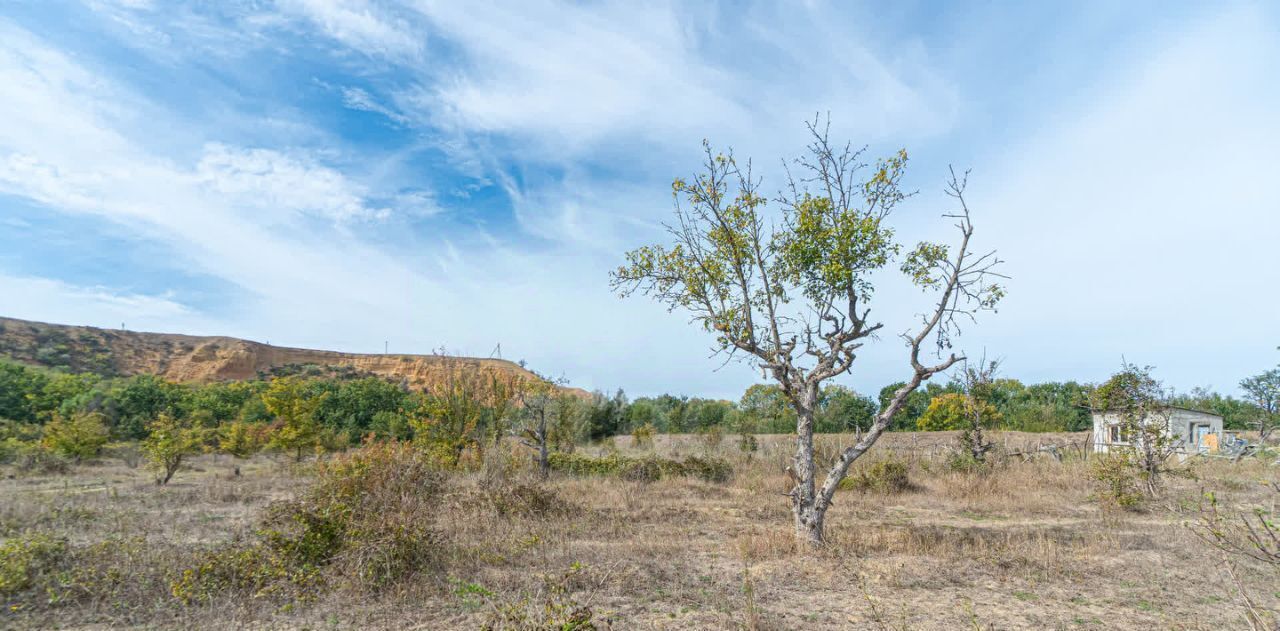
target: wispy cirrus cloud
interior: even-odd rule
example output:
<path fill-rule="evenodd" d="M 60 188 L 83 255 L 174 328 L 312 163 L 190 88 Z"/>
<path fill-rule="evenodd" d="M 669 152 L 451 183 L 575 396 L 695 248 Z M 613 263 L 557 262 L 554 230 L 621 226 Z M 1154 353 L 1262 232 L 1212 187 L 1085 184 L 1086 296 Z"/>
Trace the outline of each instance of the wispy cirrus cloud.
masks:
<path fill-rule="evenodd" d="M 206 146 L 194 173 L 196 179 L 230 203 L 240 208 L 251 208 L 260 213 L 278 212 L 312 214 L 337 222 L 385 219 L 393 212 L 388 208 L 371 207 L 366 200 L 368 193 L 366 188 L 349 180 L 340 172 L 305 157 L 301 158 L 270 149 L 247 149 L 227 146 L 220 143 L 211 143 Z"/>
<path fill-rule="evenodd" d="M 309 19 L 327 36 L 352 49 L 370 54 L 396 58 L 415 58 L 424 50 L 425 36 L 402 17 L 395 15 L 393 7 L 366 0 L 283 0 L 277 4 L 282 11 Z"/>

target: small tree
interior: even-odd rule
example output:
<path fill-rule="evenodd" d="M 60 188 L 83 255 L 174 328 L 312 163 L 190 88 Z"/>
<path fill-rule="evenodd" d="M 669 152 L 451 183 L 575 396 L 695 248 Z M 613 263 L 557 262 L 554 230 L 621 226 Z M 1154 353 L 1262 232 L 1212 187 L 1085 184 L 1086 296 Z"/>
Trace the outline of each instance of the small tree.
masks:
<path fill-rule="evenodd" d="M 549 438 L 552 448 L 557 451 L 572 453 L 578 444 L 592 437 L 594 415 L 597 421 L 600 409 L 595 398 L 590 403 L 577 396 L 562 390 L 553 398 L 550 413 L 551 425 L 549 429 Z M 606 406 L 611 406 L 610 400 L 606 400 Z"/>
<path fill-rule="evenodd" d="M 262 424 L 250 423 L 242 421 L 233 421 L 218 428 L 218 450 L 239 459 L 247 458 L 258 452 L 268 442 L 269 426 Z"/>
<path fill-rule="evenodd" d="M 549 422 L 556 394 L 555 384 L 548 380 L 526 382 L 520 390 L 518 396 L 521 413 L 518 418 L 518 433 L 521 444 L 535 450 L 535 459 L 541 479 L 546 479 L 549 474 L 550 431 Z"/>
<path fill-rule="evenodd" d="M 494 423 L 501 423 L 503 428 L 511 411 L 511 401 L 518 391 L 518 382 L 494 374 L 496 370 L 476 362 L 445 359 L 440 378 L 429 390 L 417 415 L 410 419 L 416 439 L 422 443 L 447 465 L 457 465 L 468 447 L 481 452 L 488 443 L 487 435 Z"/>
<path fill-rule="evenodd" d="M 313 396 L 306 391 L 306 383 L 297 377 L 276 378 L 261 396 L 268 412 L 276 419 L 278 426 L 272 433 L 267 446 L 273 449 L 295 452 L 295 461 L 301 461 L 306 449 L 319 450 L 327 443 L 325 433 L 316 418 L 316 413 L 323 401 L 325 395 Z"/>
<path fill-rule="evenodd" d="M 1138 469 L 1146 493 L 1153 496 L 1158 493 L 1161 475 L 1168 470 L 1168 460 L 1179 447 L 1170 430 L 1170 412 L 1164 401 L 1166 394 L 1161 384 L 1151 376 L 1152 367 L 1140 367 L 1125 363 L 1121 372 L 1114 375 L 1091 393 L 1089 404 L 1094 411 L 1115 422 L 1130 452 L 1127 459 Z"/>
<path fill-rule="evenodd" d="M 42 444 L 45 449 L 71 458 L 78 463 L 84 458 L 96 456 L 109 439 L 110 433 L 104 416 L 96 412 L 78 412 L 68 417 L 55 413 L 51 421 L 44 426 Z"/>
<path fill-rule="evenodd" d="M 1261 442 L 1268 442 L 1272 434 L 1280 425 L 1280 367 L 1240 381 L 1240 387 L 1257 408 L 1255 416 L 1249 423 L 1258 430 Z"/>
<path fill-rule="evenodd" d="M 970 414 L 969 410 L 972 406 L 972 401 L 965 395 L 957 393 L 945 393 L 932 398 L 928 406 L 916 422 L 916 429 L 920 431 L 946 431 L 963 429 L 969 422 Z"/>
<path fill-rule="evenodd" d="M 515 421 L 517 401 L 526 382 L 531 381 L 528 377 L 504 371 L 487 370 L 482 373 L 479 394 L 486 409 L 485 414 L 487 418 L 486 428 L 492 439 L 492 445 L 496 448 L 503 438 L 511 434 Z"/>
<path fill-rule="evenodd" d="M 141 444 L 149 466 L 158 472 L 157 485 L 166 485 L 180 468 L 184 457 L 201 451 L 206 433 L 200 429 L 184 423 L 165 413 L 161 413 L 157 418 L 148 425 L 149 434 Z"/>
<path fill-rule="evenodd" d="M 217 430 L 217 451 L 228 454 L 238 460 L 247 458 L 257 453 L 270 441 L 270 426 L 260 423 L 251 423 L 237 420 L 221 426 Z M 235 475 L 240 475 L 240 468 L 237 463 L 233 469 Z"/>
<path fill-rule="evenodd" d="M 633 429 L 632 434 L 633 442 L 633 446 L 638 449 L 650 449 L 654 446 L 653 443 L 656 430 L 652 423 L 646 423 Z"/>
<path fill-rule="evenodd" d="M 413 436 L 413 428 L 410 423 L 410 419 L 402 410 L 394 411 L 383 410 L 374 414 L 369 429 L 375 436 L 395 440 L 410 440 Z"/>
<path fill-rule="evenodd" d="M 986 454 L 994 445 L 985 438 L 985 429 L 999 422 L 1000 414 L 992 402 L 998 392 L 995 376 L 999 368 L 999 362 L 995 360 L 988 361 L 984 359 L 978 362 L 977 366 L 972 366 L 966 361 L 963 366 L 960 379 L 968 404 L 965 409 L 965 423 L 959 440 L 976 463 L 985 463 Z"/>
<path fill-rule="evenodd" d="M 705 169 L 691 180 L 674 180 L 675 221 L 667 227 L 674 244 L 642 247 L 627 253 L 627 262 L 612 274 L 612 285 L 622 297 L 640 292 L 692 314 L 693 320 L 716 335 L 716 349 L 733 357 L 741 352 L 777 382 L 796 415 L 795 485 L 789 492 L 797 539 L 814 544 L 822 543 L 824 517 L 851 464 L 875 444 L 910 394 L 928 379 L 962 359 L 947 351 L 958 324 L 995 305 L 1004 293 L 994 281 L 995 253 L 975 256 L 970 248 L 973 226 L 964 196 L 966 177 L 952 174 L 947 190 L 959 207 L 947 214 L 960 234 L 957 247 L 923 241 L 904 255 L 888 218 L 910 194 L 899 187 L 908 160 L 905 150 L 877 163 L 864 177 L 860 151 L 832 144 L 816 120 L 808 126 L 812 142 L 776 200 L 782 210 L 779 223 L 769 223 L 763 213 L 766 202 L 749 162 L 741 167 L 732 154 L 717 154 L 704 141 Z M 909 378 L 894 392 L 862 438 L 827 462 L 815 462 L 813 444 L 814 421 L 823 382 L 850 371 L 862 346 L 885 328 L 871 316 L 870 302 L 874 292 L 873 277 L 896 260 L 909 281 L 935 296 L 916 329 L 901 334 L 910 368 Z M 938 350 L 939 363 L 926 365 L 921 355 L 931 339 Z M 828 470 L 819 488 L 818 465 Z"/>
<path fill-rule="evenodd" d="M 719 425 L 711 425 L 700 430 L 699 434 L 704 447 L 708 454 L 715 452 L 720 446 L 723 441 L 724 435 L 724 429 Z"/>

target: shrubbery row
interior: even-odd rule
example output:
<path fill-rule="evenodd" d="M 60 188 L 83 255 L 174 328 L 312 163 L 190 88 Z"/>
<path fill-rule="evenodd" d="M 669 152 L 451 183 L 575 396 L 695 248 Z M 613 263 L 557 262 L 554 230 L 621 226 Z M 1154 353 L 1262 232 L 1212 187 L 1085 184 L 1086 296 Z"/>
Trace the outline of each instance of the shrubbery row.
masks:
<path fill-rule="evenodd" d="M 720 458 L 691 455 L 679 460 L 654 456 L 628 457 L 615 453 L 600 457 L 594 457 L 576 453 L 555 453 L 550 456 L 550 469 L 580 476 L 605 476 L 647 482 L 673 477 L 694 477 L 705 481 L 718 483 L 727 481 L 732 477 L 733 469 L 729 462 Z"/>

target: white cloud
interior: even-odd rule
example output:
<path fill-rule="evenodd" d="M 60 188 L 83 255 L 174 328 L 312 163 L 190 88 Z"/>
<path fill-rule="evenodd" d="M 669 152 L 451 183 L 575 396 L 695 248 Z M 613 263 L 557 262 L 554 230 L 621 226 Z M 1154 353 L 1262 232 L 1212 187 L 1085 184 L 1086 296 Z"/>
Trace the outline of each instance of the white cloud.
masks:
<path fill-rule="evenodd" d="M 357 87 L 343 87 L 341 91 L 344 105 L 351 109 L 370 112 L 379 114 L 398 124 L 403 125 L 409 122 L 405 116 L 381 103 L 365 90 Z"/>
<path fill-rule="evenodd" d="M 4 316 L 22 319 L 62 322 L 111 328 L 119 327 L 122 323 L 134 330 L 153 330 L 180 325 L 186 330 L 208 329 L 209 321 L 168 297 L 115 292 L 104 287 L 83 287 L 46 279 L 11 275 L 0 273 L 0 294 L 6 297 Z"/>
<path fill-rule="evenodd" d="M 426 39 L 403 19 L 387 14 L 380 5 L 363 0 L 281 0 L 278 5 L 285 11 L 303 16 L 315 23 L 330 37 L 343 44 L 366 54 L 390 57 L 414 57 L 422 51 Z"/>
<path fill-rule="evenodd" d="M 304 157 L 290 156 L 271 149 L 241 149 L 217 143 L 208 143 L 196 168 L 196 177 L 213 191 L 227 197 L 229 201 L 239 207 L 253 208 L 260 212 L 282 211 L 317 215 L 338 222 L 387 218 L 391 211 L 386 208 L 372 208 L 365 203 L 368 192 L 364 187 L 349 180 L 339 171 L 318 164 Z"/>
<path fill-rule="evenodd" d="M 0 114 L 8 123 L 0 129 L 0 192 L 27 197 L 66 213 L 87 213 L 127 226 L 139 236 L 162 242 L 174 252 L 172 265 L 225 279 L 260 299 L 263 311 L 239 323 L 250 333 L 275 329 L 302 332 L 298 319 L 320 331 L 336 318 L 348 324 L 371 318 L 397 321 L 404 327 L 412 307 L 385 308 L 395 295 L 411 290 L 430 295 L 433 283 L 389 256 L 342 232 L 280 225 L 288 213 L 314 213 L 333 221 L 379 214 L 383 212 L 361 200 L 365 191 L 335 170 L 273 150 L 246 150 L 215 143 L 207 146 L 199 163 L 185 166 L 153 153 L 118 130 L 128 127 L 115 118 L 99 114 L 117 98 L 122 102 L 141 101 L 87 72 L 27 32 L 6 28 L 12 36 L 0 47 Z M 134 120 L 130 132 L 145 138 L 151 128 Z M 424 197 L 408 196 L 421 213 Z M 453 302 L 444 296 L 435 303 L 446 310 Z M 148 121 L 164 128 L 170 121 Z"/>
<path fill-rule="evenodd" d="M 910 53 L 887 59 L 859 42 L 857 30 L 837 33 L 832 24 L 840 15 L 831 7 L 789 8 L 766 14 L 767 9 L 753 8 L 741 20 L 673 4 L 525 2 L 507 5 L 418 2 L 413 5 L 429 20 L 432 28 L 466 54 L 464 66 L 433 74 L 435 81 L 415 94 L 421 116 L 445 127 L 485 133 L 504 133 L 534 141 L 538 158 L 578 157 L 589 152 L 624 155 L 639 141 L 666 150 L 709 133 L 714 137 L 771 136 L 757 149 L 777 151 L 776 137 L 793 138 L 794 128 L 818 110 L 838 109 L 842 127 L 861 137 L 929 133 L 947 128 L 955 106 L 955 92 L 932 72 L 919 47 L 909 47 Z M 604 146 L 624 138 L 632 142 L 610 151 Z M 661 161 L 666 155 L 630 156 L 634 159 Z"/>
<path fill-rule="evenodd" d="M 731 13 L 679 4 L 529 2 L 463 5 L 422 0 L 408 3 L 424 18 L 435 40 L 447 42 L 460 60 L 445 67 L 422 65 L 404 69 L 417 80 L 394 95 L 396 110 L 414 124 L 432 127 L 450 140 L 444 148 L 456 161 L 505 184 L 522 226 L 531 233 L 576 248 L 612 248 L 635 233 L 636 225 L 655 224 L 670 211 L 664 185 L 696 161 L 700 137 L 766 159 L 756 167 L 776 172 L 778 157 L 796 153 L 803 122 L 820 110 L 836 112 L 834 133 L 872 143 L 890 137 L 899 142 L 944 133 L 954 122 L 960 98 L 948 81 L 935 73 L 923 47 L 911 43 L 884 52 L 869 45 L 871 28 L 838 7 L 819 3 L 804 7 L 752 5 Z"/>

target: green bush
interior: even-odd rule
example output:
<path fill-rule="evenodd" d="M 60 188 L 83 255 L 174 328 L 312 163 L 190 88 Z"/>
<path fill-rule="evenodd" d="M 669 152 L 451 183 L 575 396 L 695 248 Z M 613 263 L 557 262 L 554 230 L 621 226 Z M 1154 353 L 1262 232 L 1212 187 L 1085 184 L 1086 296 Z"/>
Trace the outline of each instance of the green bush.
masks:
<path fill-rule="evenodd" d="M 633 443 L 636 448 L 652 448 L 654 436 L 656 435 L 656 427 L 651 423 L 646 423 L 632 430 Z"/>
<path fill-rule="evenodd" d="M 96 456 L 109 439 L 110 433 L 103 415 L 95 412 L 83 412 L 74 414 L 67 418 L 57 415 L 44 427 L 43 445 L 49 450 L 78 462 L 83 459 Z"/>
<path fill-rule="evenodd" d="M 889 456 L 850 473 L 839 485 L 839 489 L 888 494 L 900 493 L 911 490 L 915 487 L 909 480 L 909 467 L 906 462 L 893 456 Z"/>
<path fill-rule="evenodd" d="M 25 449 L 29 448 L 30 443 L 21 440 L 17 438 L 9 437 L 0 439 L 0 464 L 10 464 L 16 462 Z"/>
<path fill-rule="evenodd" d="M 1099 488 L 1098 498 L 1104 506 L 1129 510 L 1135 510 L 1142 504 L 1143 496 L 1138 485 L 1138 470 L 1131 456 L 1126 453 L 1113 453 L 1095 457 L 1090 467 L 1090 478 L 1096 482 Z"/>
<path fill-rule="evenodd" d="M 621 464 L 617 473 L 619 477 L 628 480 L 640 482 L 653 482 L 662 478 L 664 474 L 663 462 L 655 456 L 633 460 L 627 460 Z"/>
<path fill-rule="evenodd" d="M 989 455 L 982 460 L 975 458 L 973 454 L 967 450 L 959 449 L 951 453 L 945 462 L 945 469 L 957 473 L 971 474 L 984 473 L 991 471 L 997 464 L 997 460 Z"/>
<path fill-rule="evenodd" d="M 717 450 L 723 441 L 724 435 L 723 429 L 718 425 L 712 425 L 700 430 L 700 437 L 705 449 L 709 452 Z"/>
<path fill-rule="evenodd" d="M 0 545 L 0 594 L 8 595 L 23 591 L 35 584 L 42 575 L 49 574 L 56 570 L 67 550 L 66 541 L 41 533 L 30 533 L 9 539 Z"/>
<path fill-rule="evenodd" d="M 12 464 L 20 471 L 50 474 L 58 474 L 67 472 L 71 465 L 71 460 L 57 453 L 47 450 L 39 442 L 28 442 L 13 438 L 8 438 L 0 441 L 0 464 Z"/>
<path fill-rule="evenodd" d="M 434 521 L 446 477 L 428 455 L 404 443 L 371 443 L 318 466 L 316 483 L 298 499 L 272 506 L 254 541 L 234 543 L 205 553 L 172 584 L 173 595 L 185 603 L 213 600 L 224 592 L 237 592 L 258 597 L 308 597 L 324 586 L 347 587 L 358 591 L 376 590 L 413 573 L 430 569 L 441 545 Z"/>
<path fill-rule="evenodd" d="M 705 481 L 719 483 L 726 482 L 732 478 L 733 472 L 732 465 L 724 459 L 709 457 L 689 456 L 680 464 L 682 468 L 681 475 L 700 478 Z"/>
<path fill-rule="evenodd" d="M 615 454 L 599 457 L 594 457 L 578 454 L 552 453 L 549 459 L 550 469 L 580 476 L 606 476 L 638 481 L 654 481 L 666 477 L 694 477 L 710 482 L 720 483 L 729 480 L 733 473 L 732 465 L 724 459 L 709 457 L 689 456 L 681 460 L 662 458 L 650 455 L 639 458 L 631 458 Z"/>

